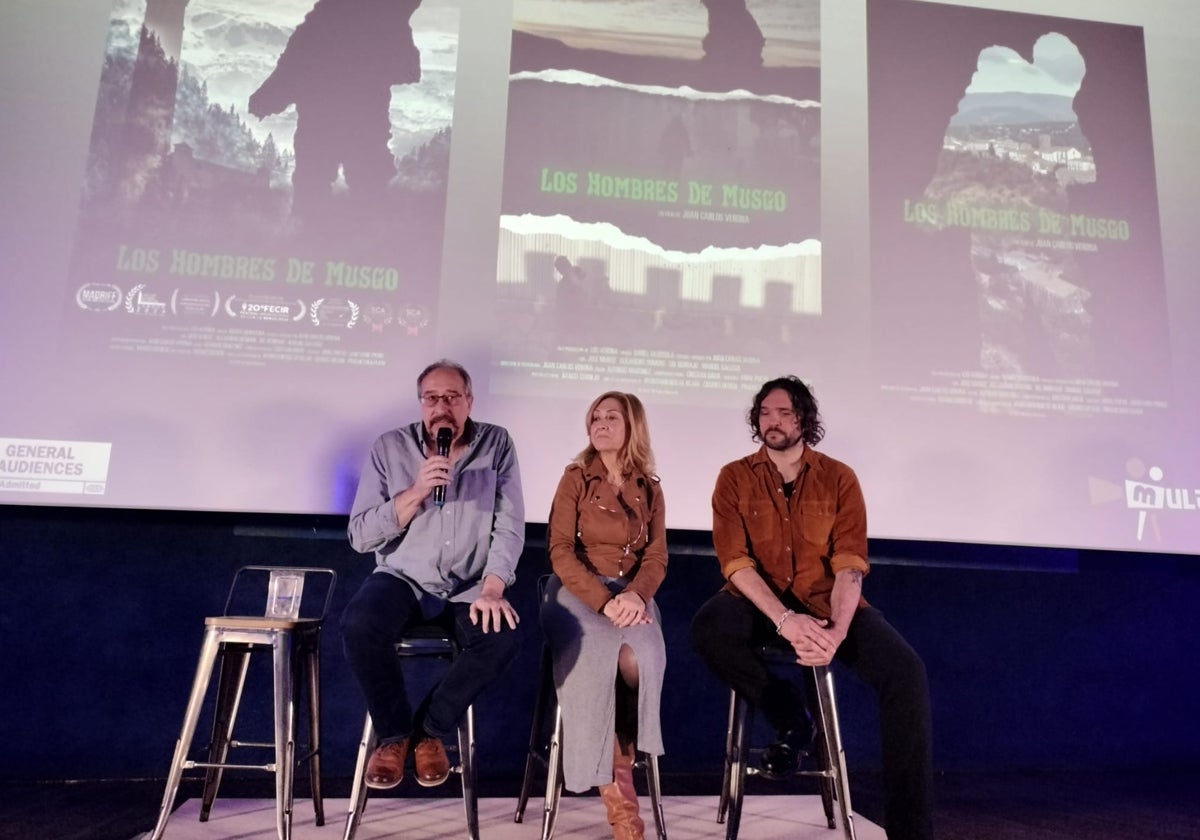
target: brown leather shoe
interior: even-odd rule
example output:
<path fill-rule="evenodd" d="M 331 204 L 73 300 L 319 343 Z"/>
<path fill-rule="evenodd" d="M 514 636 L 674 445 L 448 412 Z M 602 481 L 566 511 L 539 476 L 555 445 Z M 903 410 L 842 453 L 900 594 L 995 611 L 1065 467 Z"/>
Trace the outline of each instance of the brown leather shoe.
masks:
<path fill-rule="evenodd" d="M 449 760 L 444 745 L 438 737 L 425 736 L 418 741 L 414 749 L 414 757 L 415 771 L 418 784 L 425 787 L 432 787 L 442 784 L 448 778 L 450 770 Z"/>
<path fill-rule="evenodd" d="M 404 768 L 410 741 L 406 740 L 386 744 L 376 749 L 371 755 L 366 768 L 365 783 L 370 789 L 390 789 L 399 785 L 403 778 Z"/>

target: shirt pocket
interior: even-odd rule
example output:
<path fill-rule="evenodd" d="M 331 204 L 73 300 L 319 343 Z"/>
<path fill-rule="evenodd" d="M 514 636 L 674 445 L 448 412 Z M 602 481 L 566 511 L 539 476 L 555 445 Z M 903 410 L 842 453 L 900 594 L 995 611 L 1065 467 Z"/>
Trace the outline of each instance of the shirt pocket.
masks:
<path fill-rule="evenodd" d="M 778 548 L 782 534 L 777 511 L 769 504 L 742 501 L 739 505 L 739 513 L 747 533 L 748 541 L 756 554 Z"/>
<path fill-rule="evenodd" d="M 832 504 L 827 502 L 816 502 L 803 505 L 801 511 L 802 531 L 805 542 L 820 549 L 823 554 L 827 552 L 830 545 L 832 529 L 836 518 Z"/>
<path fill-rule="evenodd" d="M 485 516 L 489 518 L 494 514 L 497 483 L 497 471 L 490 468 L 476 468 L 463 471 L 456 480 L 456 500 L 461 503 L 465 516 Z"/>

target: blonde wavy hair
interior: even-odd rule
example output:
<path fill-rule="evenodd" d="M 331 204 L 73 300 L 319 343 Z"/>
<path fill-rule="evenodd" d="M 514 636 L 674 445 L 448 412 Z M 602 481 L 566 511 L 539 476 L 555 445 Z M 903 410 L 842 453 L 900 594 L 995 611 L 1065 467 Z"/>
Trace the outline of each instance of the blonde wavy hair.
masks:
<path fill-rule="evenodd" d="M 585 415 L 585 430 L 589 436 L 589 444 L 572 461 L 582 467 L 599 454 L 590 441 L 591 418 L 598 405 L 606 399 L 612 398 L 620 404 L 625 424 L 625 440 L 618 454 L 618 461 L 624 474 L 640 472 L 649 477 L 655 476 L 655 465 L 645 411 L 642 402 L 634 394 L 616 391 L 607 391 L 593 400 Z"/>

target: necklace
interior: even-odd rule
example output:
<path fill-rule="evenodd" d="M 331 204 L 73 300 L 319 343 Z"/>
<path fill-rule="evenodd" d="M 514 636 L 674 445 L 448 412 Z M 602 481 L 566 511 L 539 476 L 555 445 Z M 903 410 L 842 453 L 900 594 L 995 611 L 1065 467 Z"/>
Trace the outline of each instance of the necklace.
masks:
<path fill-rule="evenodd" d="M 623 549 L 623 556 L 628 557 L 631 551 L 631 547 L 640 540 L 644 529 L 644 523 L 639 519 L 639 525 L 637 534 L 630 540 L 626 543 Z"/>

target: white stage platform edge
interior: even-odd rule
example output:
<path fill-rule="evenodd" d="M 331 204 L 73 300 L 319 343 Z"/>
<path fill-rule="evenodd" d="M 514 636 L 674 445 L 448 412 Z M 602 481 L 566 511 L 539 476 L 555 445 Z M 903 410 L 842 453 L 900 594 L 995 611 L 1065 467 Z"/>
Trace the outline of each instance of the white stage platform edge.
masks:
<path fill-rule="evenodd" d="M 356 837 L 360 840 L 401 837 L 413 840 L 462 840 L 466 833 L 461 798 L 406 798 L 393 796 L 370 800 Z M 190 799 L 178 807 L 169 820 L 163 840 L 275 840 L 274 800 L 218 798 L 208 823 L 198 822 L 200 800 Z M 818 796 L 771 795 L 746 797 L 738 840 L 842 840 L 842 829 L 828 830 Z M 663 802 L 669 840 L 697 840 L 701 838 L 723 838 L 725 827 L 716 823 L 716 796 L 667 796 Z M 487 798 L 479 801 L 481 840 L 540 840 L 542 799 L 531 799 L 522 824 L 513 823 L 515 798 Z M 562 801 L 554 840 L 612 840 L 600 799 L 589 797 L 565 797 Z M 326 825 L 316 827 L 310 800 L 297 799 L 294 806 L 293 840 L 341 840 L 348 804 L 346 799 L 325 800 Z M 886 840 L 882 828 L 856 814 L 854 822 L 858 840 Z M 653 824 L 648 809 L 648 799 L 642 796 L 643 816 L 647 824 L 647 838 L 653 837 Z"/>

